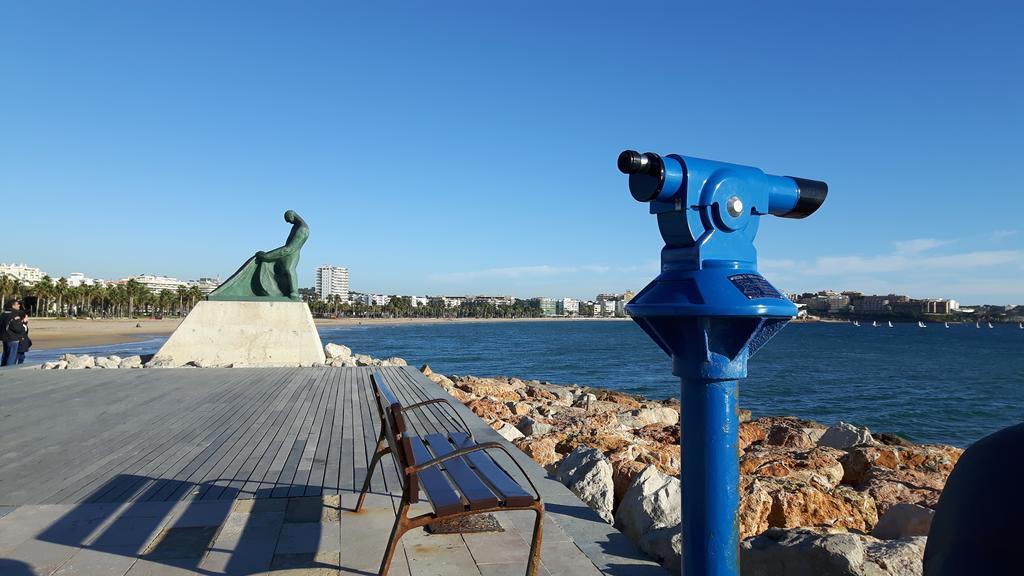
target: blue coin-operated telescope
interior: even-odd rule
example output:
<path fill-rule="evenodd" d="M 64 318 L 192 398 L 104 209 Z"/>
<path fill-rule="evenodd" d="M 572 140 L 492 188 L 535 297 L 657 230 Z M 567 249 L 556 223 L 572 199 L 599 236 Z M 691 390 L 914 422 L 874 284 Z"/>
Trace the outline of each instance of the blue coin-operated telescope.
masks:
<path fill-rule="evenodd" d="M 629 175 L 629 190 L 636 200 L 649 203 L 665 243 L 661 256 L 661 273 L 626 306 L 626 311 L 673 360 L 673 374 L 681 378 L 682 524 L 682 571 L 685 576 L 738 576 L 738 519 L 739 493 L 737 380 L 746 376 L 748 359 L 798 312 L 794 305 L 757 272 L 754 240 L 761 215 L 803 218 L 815 212 L 826 199 L 826 183 L 794 177 L 769 175 L 756 168 L 683 156 L 624 151 L 618 158 L 619 171 Z"/>

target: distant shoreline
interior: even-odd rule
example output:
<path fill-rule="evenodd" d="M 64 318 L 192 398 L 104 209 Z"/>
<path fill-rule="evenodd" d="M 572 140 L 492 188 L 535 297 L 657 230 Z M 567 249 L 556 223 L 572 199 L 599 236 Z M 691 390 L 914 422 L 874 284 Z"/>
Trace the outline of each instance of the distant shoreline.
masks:
<path fill-rule="evenodd" d="M 131 320 L 127 319 L 79 319 L 34 317 L 30 319 L 30 332 L 34 350 L 93 347 L 137 342 L 171 334 L 181 322 L 182 318 L 169 318 L 158 320 L 143 318 Z M 362 318 L 316 319 L 317 328 L 361 326 L 451 324 L 524 322 L 583 322 L 588 321 L 629 320 L 627 318 L 548 318 Z"/>

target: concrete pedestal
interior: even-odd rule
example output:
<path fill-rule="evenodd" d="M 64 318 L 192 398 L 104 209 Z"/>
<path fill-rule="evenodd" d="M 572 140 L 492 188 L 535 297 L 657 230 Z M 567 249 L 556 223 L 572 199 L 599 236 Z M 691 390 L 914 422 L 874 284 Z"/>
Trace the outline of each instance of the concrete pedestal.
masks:
<path fill-rule="evenodd" d="M 325 362 L 325 354 L 309 308 L 305 302 L 200 301 L 192 310 L 152 360 L 155 365 L 180 366 L 193 362 L 204 367 L 230 366 L 307 366 Z"/>

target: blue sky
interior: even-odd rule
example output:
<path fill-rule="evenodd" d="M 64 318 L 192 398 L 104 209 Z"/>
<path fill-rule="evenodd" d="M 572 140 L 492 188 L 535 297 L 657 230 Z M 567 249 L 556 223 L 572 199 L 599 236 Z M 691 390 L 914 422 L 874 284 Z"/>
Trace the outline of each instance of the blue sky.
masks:
<path fill-rule="evenodd" d="M 348 265 L 354 290 L 392 293 L 481 293 L 589 297 L 599 292 L 639 289 L 655 275 L 661 242 L 653 217 L 630 197 L 614 158 L 625 147 L 755 165 L 769 172 L 826 180 L 831 196 L 819 212 L 807 220 L 764 219 L 757 243 L 763 273 L 782 290 L 853 289 L 996 303 L 1024 303 L 1024 184 L 1021 137 L 1024 120 L 1024 44 L 1020 39 L 1021 7 L 1010 2 L 952 5 L 918 2 L 760 2 L 707 5 L 672 2 L 2 2 L 0 6 L 0 193 L 8 208 L 0 261 L 25 261 L 57 276 L 77 271 L 104 278 L 147 272 L 189 277 L 227 275 L 256 250 L 279 246 L 288 232 L 281 213 L 295 208 L 313 229 L 302 258 L 300 280 L 310 286 L 316 264 Z"/>

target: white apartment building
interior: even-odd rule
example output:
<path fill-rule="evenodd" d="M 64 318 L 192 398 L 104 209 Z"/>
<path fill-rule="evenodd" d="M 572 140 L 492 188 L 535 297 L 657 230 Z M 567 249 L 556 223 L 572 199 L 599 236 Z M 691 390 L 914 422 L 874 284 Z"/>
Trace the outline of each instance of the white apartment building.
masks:
<path fill-rule="evenodd" d="M 90 286 L 98 284 L 102 286 L 103 282 L 85 276 L 84 273 L 76 272 L 71 274 L 66 278 L 67 282 L 70 287 L 78 287 L 83 285 Z"/>
<path fill-rule="evenodd" d="M 28 266 L 24 264 L 12 264 L 0 264 L 0 274 L 10 276 L 18 280 L 24 284 L 30 285 L 42 279 L 45 275 L 41 269 Z"/>
<path fill-rule="evenodd" d="M 188 285 L 197 287 L 204 296 L 208 295 L 218 287 L 222 282 L 217 278 L 212 278 L 204 277 L 197 280 L 192 280 L 188 282 Z"/>
<path fill-rule="evenodd" d="M 336 295 L 340 296 L 341 300 L 345 301 L 349 300 L 349 276 L 348 269 L 344 267 L 338 267 L 330 265 L 324 265 L 316 268 L 316 278 L 315 289 L 317 296 L 320 300 L 326 300 L 329 296 Z"/>
<path fill-rule="evenodd" d="M 412 307 L 416 307 L 427 306 L 431 298 L 423 296 L 410 296 L 410 303 Z"/>
<path fill-rule="evenodd" d="M 176 291 L 179 286 L 189 287 L 188 283 L 172 277 L 157 275 L 143 274 L 130 277 L 126 280 L 134 280 L 145 287 L 150 291 L 154 293 L 159 293 L 164 290 Z"/>
<path fill-rule="evenodd" d="M 564 298 L 558 301 L 557 306 L 558 314 L 564 316 L 576 316 L 579 312 L 579 301 L 571 298 Z"/>

